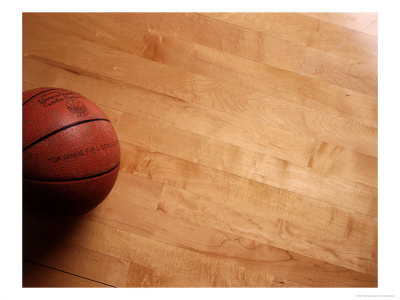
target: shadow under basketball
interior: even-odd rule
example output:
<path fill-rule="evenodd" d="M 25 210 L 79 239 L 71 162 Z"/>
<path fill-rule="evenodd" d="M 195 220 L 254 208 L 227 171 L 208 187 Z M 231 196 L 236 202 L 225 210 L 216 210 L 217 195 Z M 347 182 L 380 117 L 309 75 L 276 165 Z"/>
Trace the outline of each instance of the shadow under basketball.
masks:
<path fill-rule="evenodd" d="M 36 267 L 41 264 L 55 268 L 60 261 L 67 259 L 63 250 L 68 243 L 79 228 L 80 221 L 84 215 L 66 216 L 51 214 L 33 206 L 30 202 L 23 201 L 23 277 L 23 287 L 31 286 L 31 277 L 36 275 L 36 271 L 30 269 Z"/>

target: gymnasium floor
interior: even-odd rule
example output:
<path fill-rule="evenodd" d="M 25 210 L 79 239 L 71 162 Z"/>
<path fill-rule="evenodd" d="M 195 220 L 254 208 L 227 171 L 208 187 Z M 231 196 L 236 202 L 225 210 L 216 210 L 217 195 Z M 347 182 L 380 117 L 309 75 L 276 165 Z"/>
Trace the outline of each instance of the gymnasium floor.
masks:
<path fill-rule="evenodd" d="M 26 205 L 24 209 L 23 258 L 23 287 L 352 287 L 377 287 L 377 14 L 321 13 L 316 14 L 214 13 L 150 14 L 52 14 L 24 13 L 23 18 L 23 91 L 38 87 L 58 87 L 73 90 L 89 98 L 102 108 L 116 129 L 121 145 L 121 169 L 116 185 L 105 201 L 91 212 L 81 216 L 63 217 L 46 214 Z"/>

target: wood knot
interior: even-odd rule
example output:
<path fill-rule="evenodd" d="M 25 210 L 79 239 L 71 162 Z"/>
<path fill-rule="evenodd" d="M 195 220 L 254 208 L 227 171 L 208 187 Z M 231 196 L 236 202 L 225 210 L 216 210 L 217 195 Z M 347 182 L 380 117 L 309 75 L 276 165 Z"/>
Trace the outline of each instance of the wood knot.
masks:
<path fill-rule="evenodd" d="M 141 51 L 141 55 L 149 59 L 155 60 L 157 61 L 161 60 L 161 56 L 160 47 L 162 43 L 163 39 L 163 38 L 159 32 L 149 29 L 148 28 L 148 32 L 144 35 L 143 40 L 143 48 Z"/>

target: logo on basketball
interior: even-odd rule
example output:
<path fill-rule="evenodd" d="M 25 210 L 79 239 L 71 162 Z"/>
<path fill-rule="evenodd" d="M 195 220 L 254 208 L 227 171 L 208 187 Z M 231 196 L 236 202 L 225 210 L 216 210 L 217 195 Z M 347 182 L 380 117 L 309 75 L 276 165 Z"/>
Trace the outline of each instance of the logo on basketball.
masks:
<path fill-rule="evenodd" d="M 47 108 L 53 105 L 65 100 L 67 109 L 72 112 L 72 113 L 81 117 L 87 115 L 88 111 L 87 107 L 78 100 L 78 99 L 83 97 L 73 92 L 64 90 L 60 90 L 54 91 L 53 90 L 48 93 L 41 96 L 37 101 L 42 104 L 45 108 Z"/>
<path fill-rule="evenodd" d="M 79 116 L 84 116 L 88 114 L 87 108 L 86 105 L 82 104 L 81 104 L 79 100 L 69 99 L 66 96 L 66 106 L 68 109 L 70 111 L 75 114 Z"/>

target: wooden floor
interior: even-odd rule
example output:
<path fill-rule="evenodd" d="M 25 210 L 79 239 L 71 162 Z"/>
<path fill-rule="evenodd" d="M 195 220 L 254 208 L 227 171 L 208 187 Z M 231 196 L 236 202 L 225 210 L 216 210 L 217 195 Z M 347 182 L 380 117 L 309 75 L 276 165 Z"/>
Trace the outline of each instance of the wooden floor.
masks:
<path fill-rule="evenodd" d="M 23 90 L 44 86 L 61 87 L 81 93 L 99 105 L 109 117 L 117 131 L 121 147 L 121 170 L 116 185 L 106 200 L 93 211 L 83 216 L 65 217 L 47 215 L 30 207 L 24 207 L 24 258 L 23 286 L 150 287 L 374 287 L 378 286 L 377 273 L 377 14 L 275 14 L 221 13 L 149 14 L 49 14 L 25 13 L 23 17 Z"/>

